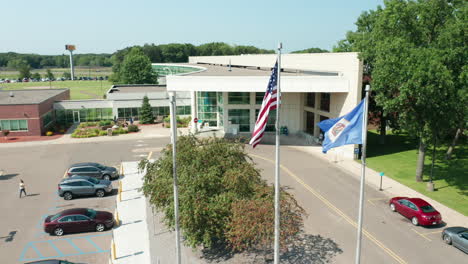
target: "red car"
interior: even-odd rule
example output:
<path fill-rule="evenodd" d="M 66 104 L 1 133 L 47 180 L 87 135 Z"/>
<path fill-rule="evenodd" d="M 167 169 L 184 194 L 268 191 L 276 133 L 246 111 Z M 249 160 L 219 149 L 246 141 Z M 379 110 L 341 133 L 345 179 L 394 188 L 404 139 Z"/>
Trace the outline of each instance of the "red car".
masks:
<path fill-rule="evenodd" d="M 54 215 L 51 215 L 45 218 L 44 225 L 44 231 L 47 233 L 61 236 L 65 233 L 93 231 L 101 232 L 113 226 L 114 222 L 113 214 L 105 211 L 96 211 L 92 209 L 80 208 L 71 209 L 65 210 Z"/>
<path fill-rule="evenodd" d="M 422 199 L 418 198 L 399 197 L 395 197 L 389 200 L 389 204 L 391 211 L 397 212 L 411 220 L 412 224 L 416 226 L 418 225 L 427 226 L 437 225 L 442 223 L 442 218 L 440 213 L 436 210 L 428 203 Z"/>

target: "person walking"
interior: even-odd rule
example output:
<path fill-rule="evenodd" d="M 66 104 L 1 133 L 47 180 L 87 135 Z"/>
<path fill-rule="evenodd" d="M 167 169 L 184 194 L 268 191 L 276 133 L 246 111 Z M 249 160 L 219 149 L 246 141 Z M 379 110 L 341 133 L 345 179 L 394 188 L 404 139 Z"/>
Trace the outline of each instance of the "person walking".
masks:
<path fill-rule="evenodd" d="M 19 186 L 20 194 L 19 192 L 19 196 L 21 199 L 23 192 L 26 197 L 27 195 L 27 194 L 25 190 L 25 185 L 23 180 L 20 180 Z"/>

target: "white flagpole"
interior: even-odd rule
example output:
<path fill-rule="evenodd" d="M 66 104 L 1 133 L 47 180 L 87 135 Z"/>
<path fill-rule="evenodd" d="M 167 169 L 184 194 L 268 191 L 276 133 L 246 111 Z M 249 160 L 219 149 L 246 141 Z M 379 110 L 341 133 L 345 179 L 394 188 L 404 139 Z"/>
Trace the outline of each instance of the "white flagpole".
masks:
<path fill-rule="evenodd" d="M 279 264 L 279 260 L 280 256 L 279 254 L 280 246 L 280 147 L 280 114 L 281 96 L 280 83 L 281 61 L 281 55 L 282 43 L 279 43 L 278 48 L 278 56 L 277 79 L 277 97 L 276 120 L 276 155 L 275 178 L 275 228 L 274 251 L 274 264 Z"/>
<path fill-rule="evenodd" d="M 358 223 L 357 240 L 356 253 L 355 264 L 360 264 L 361 251 L 362 229 L 363 212 L 364 200 L 365 173 L 366 165 L 366 156 L 367 134 L 368 112 L 369 93 L 370 91 L 370 85 L 366 85 L 365 89 L 366 93 L 365 102 L 365 108 L 363 113 L 362 136 L 362 153 L 361 157 L 362 165 L 362 169 L 360 187 L 360 195 L 359 206 Z"/>
<path fill-rule="evenodd" d="M 177 181 L 176 158 L 176 152 L 177 132 L 176 109 L 176 95 L 173 91 L 170 95 L 170 110 L 171 132 L 171 137 L 173 153 L 173 182 L 174 202 L 175 234 L 176 242 L 175 240 L 176 248 L 176 262 L 174 263 L 180 264 L 181 262 L 180 236 L 179 225 L 179 210 L 178 187 Z"/>

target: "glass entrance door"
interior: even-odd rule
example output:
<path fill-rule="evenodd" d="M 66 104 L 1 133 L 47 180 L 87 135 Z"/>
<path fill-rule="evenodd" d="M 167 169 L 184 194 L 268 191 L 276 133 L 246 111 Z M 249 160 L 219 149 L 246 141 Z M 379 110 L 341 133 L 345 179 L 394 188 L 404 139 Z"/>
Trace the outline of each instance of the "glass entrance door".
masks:
<path fill-rule="evenodd" d="M 73 122 L 76 123 L 80 123 L 80 115 L 79 111 L 73 111 Z"/>

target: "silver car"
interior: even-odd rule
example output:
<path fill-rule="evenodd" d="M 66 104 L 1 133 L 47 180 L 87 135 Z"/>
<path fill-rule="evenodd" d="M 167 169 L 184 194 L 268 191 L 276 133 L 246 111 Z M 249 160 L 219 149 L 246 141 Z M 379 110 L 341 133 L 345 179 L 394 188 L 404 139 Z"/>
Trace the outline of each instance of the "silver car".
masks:
<path fill-rule="evenodd" d="M 111 193 L 113 189 L 110 180 L 99 180 L 91 177 L 83 176 L 74 176 L 69 178 L 63 179 L 58 185 L 58 195 L 66 200 L 70 200 L 77 196 L 89 196 L 94 195 L 98 197 L 104 197 L 107 193 Z"/>
<path fill-rule="evenodd" d="M 71 165 L 67 172 L 68 176 L 76 175 L 80 175 L 94 177 L 100 179 L 110 180 L 118 178 L 119 176 L 118 172 L 116 168 L 103 165 L 98 163 L 90 162 L 85 162 L 83 163 L 78 163 Z"/>
<path fill-rule="evenodd" d="M 442 237 L 445 242 L 450 245 L 451 244 L 456 247 L 468 254 L 468 228 L 460 227 L 450 227 L 445 229 L 444 229 L 442 233 Z"/>

